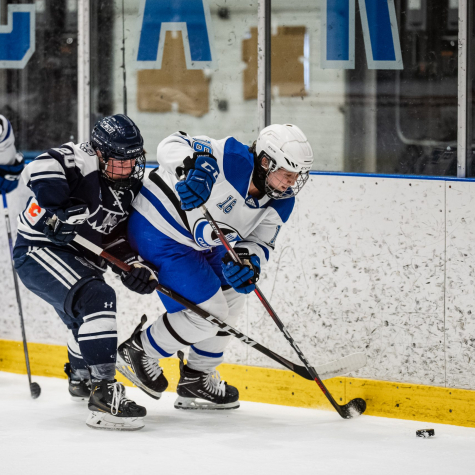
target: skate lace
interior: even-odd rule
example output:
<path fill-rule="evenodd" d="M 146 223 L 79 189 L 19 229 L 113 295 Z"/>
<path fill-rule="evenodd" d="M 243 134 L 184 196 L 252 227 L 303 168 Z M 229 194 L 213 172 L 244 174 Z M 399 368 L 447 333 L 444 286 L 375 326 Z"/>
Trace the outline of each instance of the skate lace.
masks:
<path fill-rule="evenodd" d="M 150 357 L 146 356 L 142 357 L 143 366 L 148 374 L 154 382 L 162 373 L 162 369 L 159 365 L 157 359 Z"/>
<path fill-rule="evenodd" d="M 225 381 L 222 381 L 219 372 L 215 370 L 215 371 L 207 374 L 204 381 L 204 385 L 205 389 L 211 392 L 220 396 L 224 396 L 226 391 L 226 386 Z"/>
<path fill-rule="evenodd" d="M 119 408 L 122 403 L 126 404 L 132 402 L 132 401 L 127 398 L 125 394 L 125 387 L 120 382 L 108 383 L 108 387 L 112 389 L 113 393 L 111 405 L 111 415 L 117 415 Z"/>

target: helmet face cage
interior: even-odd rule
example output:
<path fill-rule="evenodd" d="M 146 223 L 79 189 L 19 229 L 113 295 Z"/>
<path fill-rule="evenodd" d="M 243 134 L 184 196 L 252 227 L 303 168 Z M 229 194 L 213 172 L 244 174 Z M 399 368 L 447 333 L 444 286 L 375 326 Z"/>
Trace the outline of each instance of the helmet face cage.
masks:
<path fill-rule="evenodd" d="M 258 157 L 262 168 L 266 171 L 266 175 L 264 185 L 266 195 L 270 198 L 278 200 L 290 198 L 296 196 L 306 183 L 309 177 L 309 171 L 299 172 L 298 177 L 294 185 L 289 187 L 285 190 L 281 191 L 273 187 L 269 183 L 269 175 L 274 172 L 280 169 L 274 159 L 262 151 Z M 263 165 L 261 160 L 265 157 L 268 163 L 267 170 Z"/>
<path fill-rule="evenodd" d="M 101 171 L 103 176 L 111 185 L 116 190 L 126 190 L 132 188 L 135 184 L 143 179 L 145 171 L 145 165 L 146 161 L 144 152 L 139 156 L 134 158 L 135 162 L 131 168 L 128 163 L 130 159 L 126 159 L 111 157 L 103 159 L 105 166 Z M 126 169 L 128 173 L 117 173 L 117 169 L 122 170 Z M 112 170 L 110 159 L 114 160 L 114 170 Z"/>
<path fill-rule="evenodd" d="M 137 182 L 142 180 L 145 172 L 145 156 L 143 148 L 143 139 L 139 130 L 131 119 L 124 115 L 120 114 L 113 116 L 104 118 L 97 122 L 93 129 L 91 136 L 91 144 L 96 151 L 100 151 L 104 165 L 101 169 L 102 176 L 117 190 L 121 190 L 128 189 L 134 186 Z M 134 161 L 133 165 L 129 164 L 132 159 Z M 112 158 L 113 162 L 109 162 Z"/>

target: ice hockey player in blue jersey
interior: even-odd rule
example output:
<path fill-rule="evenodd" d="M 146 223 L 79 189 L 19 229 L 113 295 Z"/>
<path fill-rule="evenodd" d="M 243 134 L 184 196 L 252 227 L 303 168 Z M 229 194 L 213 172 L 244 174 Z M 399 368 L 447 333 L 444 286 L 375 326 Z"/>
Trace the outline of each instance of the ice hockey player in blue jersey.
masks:
<path fill-rule="evenodd" d="M 112 249 L 115 254 L 133 266 L 130 272 L 121 274 L 121 280 L 126 287 L 141 294 L 152 293 L 156 285 L 155 274 L 130 247 L 125 238 L 125 229 L 132 202 L 142 187 L 145 164 L 142 136 L 133 121 L 125 115 L 115 115 L 99 120 L 93 128 L 90 142 L 77 144 L 71 142 L 43 153 L 25 167 L 22 177 L 34 194 L 18 218 L 18 234 L 14 252 L 15 269 L 26 287 L 54 307 L 60 317 L 70 330 L 72 335 L 68 341 L 69 363 L 66 367 L 71 395 L 88 398 L 89 415 L 86 422 L 89 427 L 117 430 L 134 430 L 142 428 L 146 409 L 126 398 L 124 385 L 115 381 L 115 366 L 117 350 L 116 297 L 114 290 L 104 282 L 105 263 L 72 241 L 77 233 L 103 248 Z"/>
<path fill-rule="evenodd" d="M 307 181 L 313 161 L 312 149 L 302 131 L 292 124 L 276 124 L 263 129 L 251 148 L 230 137 L 218 141 L 206 136 L 191 137 L 184 132 L 174 133 L 159 144 L 157 154 L 159 167 L 150 174 L 133 205 L 134 210 L 128 225 L 128 242 L 142 257 L 156 266 L 160 283 L 182 295 L 233 327 L 244 304 L 245 295 L 253 291 L 263 264 L 268 260 L 282 226 L 289 218 L 294 206 L 295 197 Z M 239 407 L 238 389 L 221 380 L 216 368 L 223 360 L 224 351 L 231 337 L 169 298 L 159 294 L 167 312 L 144 331 L 142 321 L 129 339 L 119 346 L 117 363 L 119 371 L 152 396 L 158 399 L 166 378 L 161 370 L 153 373 L 148 366 L 149 358 L 168 358 L 183 347 L 190 347 L 187 365 L 183 360 L 182 352 L 177 353 L 181 360 L 175 407 L 183 409 L 231 409 Z M 199 208 L 204 203 L 240 257 L 242 265 L 232 262 Z"/>
<path fill-rule="evenodd" d="M 24 167 L 24 160 L 22 154 L 17 152 L 15 145 L 15 139 L 11 124 L 3 115 L 0 115 L 0 193 L 8 193 L 12 191 L 18 186 L 18 182 L 21 173 Z"/>

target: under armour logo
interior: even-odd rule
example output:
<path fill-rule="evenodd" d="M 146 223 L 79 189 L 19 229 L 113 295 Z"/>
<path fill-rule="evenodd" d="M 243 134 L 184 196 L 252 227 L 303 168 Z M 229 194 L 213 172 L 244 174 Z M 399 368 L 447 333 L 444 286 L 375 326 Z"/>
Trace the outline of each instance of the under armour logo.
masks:
<path fill-rule="evenodd" d="M 106 309 L 109 308 L 113 308 L 113 303 L 112 301 L 109 305 L 106 301 L 105 304 L 104 304 Z"/>

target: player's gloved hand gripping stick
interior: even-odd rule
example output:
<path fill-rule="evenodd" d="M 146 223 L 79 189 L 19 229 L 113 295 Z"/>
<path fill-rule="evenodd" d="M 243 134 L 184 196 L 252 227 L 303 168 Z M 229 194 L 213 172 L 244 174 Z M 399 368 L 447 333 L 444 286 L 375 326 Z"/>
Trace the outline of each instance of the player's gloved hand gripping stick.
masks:
<path fill-rule="evenodd" d="M 184 158 L 183 167 L 177 167 L 177 173 L 181 180 L 176 185 L 176 189 L 180 197 L 182 209 L 186 211 L 197 208 L 208 200 L 213 186 L 219 174 L 219 168 L 217 164 L 216 158 L 209 153 L 203 152 L 195 152 L 192 157 Z"/>
<path fill-rule="evenodd" d="M 77 227 L 85 222 L 90 214 L 86 204 L 77 202 L 80 201 L 75 199 L 76 203 L 64 210 L 57 210 L 55 215 L 53 218 L 49 218 L 43 231 L 50 241 L 59 246 L 66 246 L 73 240 Z"/>
<path fill-rule="evenodd" d="M 28 377 L 31 396 L 34 399 L 38 398 L 41 393 L 41 389 L 38 383 L 31 381 L 31 374 L 25 328 L 21 302 L 20 292 L 17 275 L 13 263 L 13 246 L 10 222 L 7 201 L 5 192 L 2 190 L 3 205 L 10 252 L 10 256 L 12 267 L 12 271 L 16 295 L 20 319 L 23 343 L 26 365 Z"/>
<path fill-rule="evenodd" d="M 307 369 L 303 366 L 295 364 L 258 343 L 250 338 L 199 307 L 179 294 L 156 282 L 156 290 L 183 305 L 205 320 L 218 327 L 223 331 L 235 337 L 245 344 L 252 347 L 305 379 L 311 380 L 315 379 L 309 373 Z M 324 378 L 330 378 L 356 370 L 362 367 L 366 364 L 366 358 L 364 354 L 360 353 L 355 353 L 339 360 L 321 365 L 318 369 Z M 73 241 L 95 254 L 107 260 L 114 265 L 126 272 L 131 271 L 131 266 L 121 261 L 86 239 L 76 234 Z"/>
<path fill-rule="evenodd" d="M 257 296 L 271 317 L 297 354 L 299 358 L 303 363 L 309 374 L 315 381 L 332 405 L 342 418 L 348 419 L 361 414 L 366 410 L 366 402 L 360 398 L 356 398 L 344 405 L 339 405 L 328 391 L 315 369 L 310 364 L 297 345 L 282 322 L 277 315 L 255 282 L 249 281 L 249 284 L 255 286 L 254 291 Z M 203 203 L 199 208 L 222 243 L 235 262 L 242 264 L 241 260 L 235 250 L 231 247 L 224 234 L 220 229 L 216 222 Z"/>

